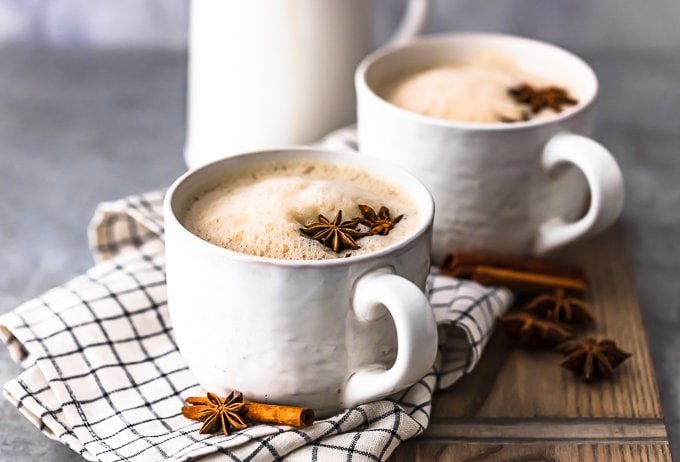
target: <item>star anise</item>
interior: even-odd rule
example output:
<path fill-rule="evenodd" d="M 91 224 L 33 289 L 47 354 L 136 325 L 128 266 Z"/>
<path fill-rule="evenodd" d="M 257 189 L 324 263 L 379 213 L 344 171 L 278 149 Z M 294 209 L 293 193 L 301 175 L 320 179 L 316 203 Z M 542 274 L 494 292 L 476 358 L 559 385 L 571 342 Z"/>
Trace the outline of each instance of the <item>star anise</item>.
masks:
<path fill-rule="evenodd" d="M 320 242 L 331 249 L 335 252 L 339 252 L 344 249 L 357 249 L 361 247 L 354 240 L 367 234 L 356 229 L 359 223 L 359 219 L 355 219 L 342 221 L 342 211 L 339 211 L 331 222 L 322 215 L 318 216 L 318 222 L 314 222 L 300 229 L 300 231 L 311 238 Z"/>
<path fill-rule="evenodd" d="M 590 322 L 594 320 L 594 316 L 592 310 L 588 304 L 581 299 L 566 294 L 565 290 L 561 288 L 557 288 L 553 293 L 548 293 L 539 295 L 533 299 L 524 308 L 528 311 L 541 314 L 551 320 L 573 324 L 582 324 Z"/>
<path fill-rule="evenodd" d="M 190 397 L 185 400 L 190 406 L 182 406 L 182 414 L 187 418 L 204 422 L 198 433 L 202 434 L 207 433 L 214 433 L 221 430 L 224 435 L 229 435 L 232 429 L 239 430 L 246 428 L 247 426 L 242 417 L 246 410 L 246 405 L 240 392 L 231 392 L 226 398 L 221 398 L 213 393 L 208 392 L 206 397 Z"/>
<path fill-rule="evenodd" d="M 564 105 L 574 105 L 579 102 L 574 98 L 563 88 L 552 86 L 544 88 L 535 88 L 528 84 L 521 84 L 508 90 L 508 94 L 518 103 L 530 106 L 532 113 L 535 114 L 548 107 L 556 112 L 561 112 Z"/>
<path fill-rule="evenodd" d="M 392 219 L 388 208 L 384 206 L 381 206 L 377 214 L 374 209 L 366 205 L 359 204 L 358 206 L 361 212 L 362 218 L 359 218 L 359 223 L 369 227 L 368 235 L 388 235 L 389 231 L 403 218 L 403 214 Z"/>
<path fill-rule="evenodd" d="M 529 313 L 520 311 L 511 313 L 498 318 L 498 322 L 509 336 L 530 348 L 552 348 L 570 339 L 573 335 L 572 331 L 566 327 L 554 322 L 537 318 Z"/>
<path fill-rule="evenodd" d="M 602 340 L 598 342 L 593 338 L 588 338 L 585 342 L 577 340 L 568 341 L 559 347 L 562 353 L 567 356 L 561 364 L 561 366 L 578 374 L 582 374 L 585 381 L 589 382 L 595 379 L 609 377 L 613 374 L 614 369 L 632 355 L 619 349 L 614 341 L 610 340 Z"/>

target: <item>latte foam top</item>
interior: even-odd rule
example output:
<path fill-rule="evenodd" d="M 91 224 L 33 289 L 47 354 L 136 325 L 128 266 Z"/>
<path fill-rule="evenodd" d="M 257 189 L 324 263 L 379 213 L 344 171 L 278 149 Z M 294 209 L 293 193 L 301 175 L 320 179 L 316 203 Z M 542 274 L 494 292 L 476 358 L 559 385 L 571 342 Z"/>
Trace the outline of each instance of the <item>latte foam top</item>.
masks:
<path fill-rule="evenodd" d="M 528 72 L 517 65 L 513 60 L 495 53 L 481 53 L 464 62 L 433 67 L 399 78 L 386 87 L 384 97 L 393 104 L 416 113 L 443 119 L 477 123 L 497 123 L 504 120 L 522 120 L 522 113 L 526 109 L 515 102 L 508 93 L 508 89 L 524 83 L 539 87 L 551 84 L 540 77 Z M 532 116 L 532 119 L 549 117 L 556 114 L 549 109 Z"/>
<path fill-rule="evenodd" d="M 412 201 L 398 188 L 387 180 L 353 167 L 312 160 L 289 160 L 252 167 L 226 177 L 217 185 L 196 195 L 188 205 L 181 219 L 185 227 L 198 236 L 214 244 L 242 253 L 273 258 L 296 260 L 312 260 L 338 258 L 367 254 L 401 241 L 413 232 L 419 220 L 418 212 Z M 388 207 L 393 217 L 403 214 L 404 218 L 385 236 L 376 235 L 361 238 L 358 242 L 360 249 L 335 252 L 301 233 L 300 228 L 318 220 L 319 213 L 331 220 L 340 209 L 344 221 L 360 215 L 357 204 L 367 204 L 377 211 L 381 205 Z"/>

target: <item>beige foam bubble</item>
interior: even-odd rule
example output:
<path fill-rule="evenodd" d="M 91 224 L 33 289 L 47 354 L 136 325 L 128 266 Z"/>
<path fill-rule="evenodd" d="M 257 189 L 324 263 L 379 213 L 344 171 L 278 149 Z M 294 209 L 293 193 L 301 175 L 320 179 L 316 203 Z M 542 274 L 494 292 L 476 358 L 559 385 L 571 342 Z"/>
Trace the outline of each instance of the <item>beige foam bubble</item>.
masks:
<path fill-rule="evenodd" d="M 355 168 L 322 162 L 296 160 L 264 165 L 239 172 L 226 178 L 217 186 L 199 195 L 197 200 L 189 204 L 181 220 L 190 231 L 211 243 L 243 253 L 274 258 L 301 260 L 323 259 L 362 255 L 391 245 L 402 240 L 413 232 L 419 220 L 419 214 L 413 202 L 398 188 L 389 181 Z M 376 210 L 383 205 L 388 207 L 393 217 L 403 214 L 403 218 L 387 236 L 368 236 L 359 241 L 360 249 L 336 253 L 303 235 L 299 229 L 317 219 L 319 213 L 332 220 L 337 211 L 342 210 L 344 220 L 360 214 L 356 204 L 367 204 Z"/>

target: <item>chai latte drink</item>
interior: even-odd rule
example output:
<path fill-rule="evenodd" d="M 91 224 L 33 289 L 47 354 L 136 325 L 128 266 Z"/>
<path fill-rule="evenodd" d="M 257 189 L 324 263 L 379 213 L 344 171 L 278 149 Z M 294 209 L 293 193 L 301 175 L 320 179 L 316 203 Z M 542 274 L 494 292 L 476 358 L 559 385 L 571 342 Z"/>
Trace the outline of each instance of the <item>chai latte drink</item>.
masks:
<path fill-rule="evenodd" d="M 430 67 L 402 76 L 398 76 L 386 85 L 381 95 L 392 104 L 416 113 L 442 119 L 476 123 L 518 122 L 533 119 L 545 119 L 553 117 L 561 111 L 563 105 L 571 106 L 578 102 L 570 96 L 567 88 L 554 86 L 558 83 L 521 68 L 512 58 L 497 53 L 481 52 L 466 60 Z M 537 99 L 531 100 L 533 94 L 520 95 L 523 86 L 529 92 L 543 91 L 546 98 L 554 98 L 536 110 Z"/>
<path fill-rule="evenodd" d="M 294 260 L 314 260 L 351 257 L 371 253 L 401 241 L 413 233 L 419 221 L 419 213 L 415 205 L 405 193 L 387 179 L 352 166 L 338 164 L 306 158 L 268 162 L 234 172 L 217 183 L 195 195 L 187 205 L 180 219 L 184 226 L 203 239 L 222 247 L 242 253 L 272 258 Z M 355 241 L 359 248 L 346 248 L 336 251 L 302 231 L 322 221 L 319 215 L 331 223 L 337 217 L 339 222 L 351 222 L 344 227 L 354 229 L 359 236 Z M 352 221 L 364 218 L 360 205 L 369 207 L 377 215 L 384 206 L 394 224 L 385 233 L 370 235 L 370 227 L 365 220 L 358 224 Z"/>

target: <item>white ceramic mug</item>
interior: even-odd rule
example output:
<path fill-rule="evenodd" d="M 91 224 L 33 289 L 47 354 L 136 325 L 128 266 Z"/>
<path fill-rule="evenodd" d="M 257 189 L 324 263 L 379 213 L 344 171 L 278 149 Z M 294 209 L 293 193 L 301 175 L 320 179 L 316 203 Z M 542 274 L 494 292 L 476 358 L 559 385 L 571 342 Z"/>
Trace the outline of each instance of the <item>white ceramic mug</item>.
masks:
<path fill-rule="evenodd" d="M 237 153 L 291 144 L 302 144 L 312 142 L 334 129 L 352 122 L 355 118 L 355 95 L 353 85 L 353 75 L 358 63 L 370 51 L 373 40 L 372 6 L 369 0 L 191 0 L 190 9 L 188 99 L 186 162 L 190 168 Z M 417 34 L 424 25 L 430 0 L 409 0 L 405 15 L 390 42 L 401 42 Z"/>
<path fill-rule="evenodd" d="M 590 118 L 599 84 L 592 69 L 578 57 L 554 45 L 519 37 L 490 34 L 451 34 L 420 38 L 410 43 L 376 51 L 367 57 L 358 67 L 355 78 L 358 101 L 358 143 L 361 153 L 395 162 L 410 171 L 426 185 L 434 197 L 437 208 L 434 224 L 433 259 L 439 262 L 446 252 L 456 249 L 473 249 L 515 254 L 542 254 L 604 229 L 615 221 L 623 207 L 624 192 L 621 172 L 615 160 L 606 148 L 586 136 L 590 131 Z M 387 102 L 381 95 L 386 83 L 399 76 L 436 65 L 449 64 L 489 51 L 511 57 L 523 68 L 558 85 L 567 86 L 579 101 L 578 106 L 549 118 L 513 123 L 468 123 L 433 118 L 408 111 Z"/>
<path fill-rule="evenodd" d="M 437 347 L 436 325 L 430 306 L 423 292 L 430 265 L 433 201 L 425 187 L 410 174 L 385 162 L 367 157 L 309 148 L 263 151 L 224 159 L 187 173 L 176 181 L 167 193 L 164 204 L 168 302 L 175 339 L 182 355 L 200 384 L 208 390 L 223 394 L 230 390 L 239 390 L 250 400 L 314 408 L 322 416 L 391 394 L 409 386 L 422 378 L 433 364 Z M 421 218 L 414 232 L 404 240 L 368 255 L 328 260 L 282 260 L 243 254 L 214 245 L 189 232 L 180 221 L 177 214 L 195 194 L 235 169 L 274 159 L 309 158 L 352 165 L 385 178 L 402 189 L 417 205 Z"/>

